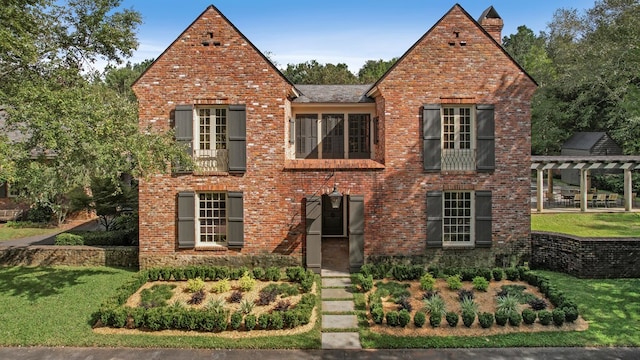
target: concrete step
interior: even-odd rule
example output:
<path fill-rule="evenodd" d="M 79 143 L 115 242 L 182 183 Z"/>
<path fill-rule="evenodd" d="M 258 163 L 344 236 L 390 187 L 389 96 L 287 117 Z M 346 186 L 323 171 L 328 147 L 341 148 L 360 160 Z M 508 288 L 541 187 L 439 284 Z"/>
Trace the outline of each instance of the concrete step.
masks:
<path fill-rule="evenodd" d="M 352 283 L 350 277 L 342 277 L 338 278 L 322 278 L 322 288 L 339 287 L 347 287 L 352 285 Z"/>
<path fill-rule="evenodd" d="M 322 329 L 353 329 L 358 328 L 358 323 L 356 315 L 322 315 Z"/>
<path fill-rule="evenodd" d="M 329 288 L 325 289 L 322 289 L 321 294 L 322 292 L 322 299 L 353 299 L 353 294 L 349 292 L 345 289 L 339 288 Z"/>
<path fill-rule="evenodd" d="M 347 312 L 356 310 L 353 301 L 346 300 L 344 301 L 322 301 L 322 311 L 326 313 L 327 312 Z"/>
<path fill-rule="evenodd" d="M 322 333 L 322 349 L 362 349 L 358 333 L 344 332 L 337 332 L 333 333 Z"/>

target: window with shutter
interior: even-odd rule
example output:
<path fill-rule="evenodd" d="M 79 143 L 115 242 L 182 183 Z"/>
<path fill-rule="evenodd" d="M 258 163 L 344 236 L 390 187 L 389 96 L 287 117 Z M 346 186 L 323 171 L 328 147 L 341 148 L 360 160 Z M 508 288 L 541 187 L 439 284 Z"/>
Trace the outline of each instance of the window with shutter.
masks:
<path fill-rule="evenodd" d="M 495 168 L 495 116 L 494 105 L 478 105 L 477 106 L 477 171 L 493 171 Z"/>
<path fill-rule="evenodd" d="M 441 169 L 442 154 L 441 143 L 441 108 L 440 104 L 426 104 L 423 108 L 423 168 L 427 171 L 440 171 Z"/>
<path fill-rule="evenodd" d="M 299 159 L 371 159 L 371 150 L 373 138 L 371 134 L 371 115 L 363 113 L 338 113 L 304 114 L 295 114 L 294 134 L 295 132 L 295 156 Z"/>
<path fill-rule="evenodd" d="M 312 159 L 318 158 L 317 145 L 318 147 L 317 126 L 317 114 L 297 114 L 295 121 L 295 133 L 296 135 L 295 140 L 296 156 L 297 158 Z"/>
<path fill-rule="evenodd" d="M 228 142 L 229 156 L 228 171 L 231 173 L 241 174 L 246 172 L 247 168 L 246 137 L 246 109 L 245 105 L 230 105 L 228 113 L 229 118 L 228 125 Z"/>
<path fill-rule="evenodd" d="M 195 235 L 196 225 L 196 213 L 195 215 L 196 203 L 195 198 L 196 194 L 193 192 L 180 192 L 177 199 L 178 219 L 177 229 L 178 245 L 179 248 L 193 248 L 195 245 L 196 233 Z"/>

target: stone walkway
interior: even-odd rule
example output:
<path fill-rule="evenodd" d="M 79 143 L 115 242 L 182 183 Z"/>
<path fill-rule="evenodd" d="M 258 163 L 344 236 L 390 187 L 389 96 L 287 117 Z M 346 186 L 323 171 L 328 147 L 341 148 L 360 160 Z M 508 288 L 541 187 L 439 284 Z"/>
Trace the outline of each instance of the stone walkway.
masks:
<path fill-rule="evenodd" d="M 322 270 L 322 277 L 322 349 L 362 349 L 359 336 L 357 315 L 353 314 L 355 309 L 353 293 L 348 291 L 351 285 L 351 281 L 349 273 Z"/>

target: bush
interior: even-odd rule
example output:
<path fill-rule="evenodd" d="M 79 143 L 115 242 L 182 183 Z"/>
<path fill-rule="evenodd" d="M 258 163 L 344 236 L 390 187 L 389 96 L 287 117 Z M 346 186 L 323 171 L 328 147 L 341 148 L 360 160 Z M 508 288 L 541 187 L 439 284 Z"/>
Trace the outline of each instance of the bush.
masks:
<path fill-rule="evenodd" d="M 553 317 L 551 312 L 547 310 L 542 310 L 538 312 L 538 317 L 541 324 L 546 326 L 547 325 L 551 324 Z"/>
<path fill-rule="evenodd" d="M 399 311 L 404 310 L 411 312 L 413 309 L 411 302 L 411 297 L 409 296 L 400 296 L 396 301 L 397 306 L 398 304 L 398 309 Z"/>
<path fill-rule="evenodd" d="M 197 305 L 201 304 L 204 300 L 206 296 L 206 295 L 203 289 L 192 294 L 191 298 L 187 301 L 188 304 L 193 305 Z"/>
<path fill-rule="evenodd" d="M 565 321 L 569 323 L 573 323 L 579 317 L 579 313 L 577 307 L 568 306 L 562 308 L 565 314 Z"/>
<path fill-rule="evenodd" d="M 242 292 L 238 291 L 233 291 L 227 300 L 230 303 L 240 303 L 242 300 L 243 296 Z"/>
<path fill-rule="evenodd" d="M 230 324 L 231 328 L 235 330 L 239 329 L 242 324 L 243 316 L 243 314 L 242 313 L 238 311 L 233 313 L 230 318 Z"/>
<path fill-rule="evenodd" d="M 315 273 L 311 270 L 307 270 L 305 276 L 303 276 L 300 282 L 300 287 L 302 291 L 306 293 L 311 291 L 312 288 L 315 280 Z"/>
<path fill-rule="evenodd" d="M 187 285 L 186 287 L 189 292 L 193 293 L 198 292 L 205 289 L 205 282 L 199 277 L 197 277 L 192 279 L 187 280 Z M 164 275 L 161 270 L 161 272 L 159 273 L 163 274 L 163 278 L 165 276 Z"/>
<path fill-rule="evenodd" d="M 460 273 L 462 281 L 470 281 L 477 276 L 477 269 L 475 268 L 462 268 Z"/>
<path fill-rule="evenodd" d="M 496 311 L 499 312 L 508 314 L 513 312 L 517 312 L 519 303 L 519 300 L 517 296 L 510 294 L 502 296 L 498 296 L 497 301 Z"/>
<path fill-rule="evenodd" d="M 438 295 L 434 295 L 428 299 L 423 300 L 424 304 L 425 311 L 429 314 L 436 314 L 441 318 L 446 312 L 446 304 L 442 297 Z"/>
<path fill-rule="evenodd" d="M 382 324 L 383 320 L 384 320 L 385 316 L 382 306 L 377 306 L 373 308 L 372 307 L 371 312 L 372 318 L 375 324 Z"/>
<path fill-rule="evenodd" d="M 523 319 L 521 314 L 518 312 L 514 312 L 516 311 L 509 313 L 509 324 L 512 326 L 520 326 L 520 323 L 521 325 Z"/>
<path fill-rule="evenodd" d="M 256 316 L 253 314 L 249 314 L 244 317 L 245 328 L 248 332 L 249 331 L 253 330 L 255 328 L 257 320 Z"/>
<path fill-rule="evenodd" d="M 516 268 L 508 268 L 506 269 L 505 270 L 506 278 L 509 280 L 513 281 L 517 281 L 519 278 L 519 270 Z"/>
<path fill-rule="evenodd" d="M 565 320 L 565 313 L 562 309 L 558 308 L 554 308 L 552 312 L 552 316 L 553 322 L 556 326 L 562 326 Z"/>
<path fill-rule="evenodd" d="M 448 285 L 448 287 L 452 290 L 457 290 L 461 289 L 462 285 L 461 275 L 452 275 L 447 277 L 446 281 Z"/>
<path fill-rule="evenodd" d="M 460 303 L 461 311 L 464 312 L 468 312 L 474 314 L 474 315 L 478 313 L 479 307 L 477 303 L 473 300 L 467 297 L 465 297 Z"/>
<path fill-rule="evenodd" d="M 399 311 L 399 325 L 402 327 L 406 327 L 409 323 L 411 319 L 411 317 L 410 312 L 406 309 L 404 309 Z"/>
<path fill-rule="evenodd" d="M 279 293 L 277 286 L 273 286 L 273 287 L 268 286 L 264 288 L 259 292 L 258 297 L 255 301 L 256 304 L 260 306 L 264 306 L 268 305 L 275 300 L 277 296 Z"/>
<path fill-rule="evenodd" d="M 263 280 L 265 277 L 265 270 L 261 267 L 256 267 L 252 269 L 253 277 L 256 279 Z"/>
<path fill-rule="evenodd" d="M 215 293 L 223 293 L 227 292 L 232 289 L 228 279 L 224 277 L 224 279 L 218 281 L 213 285 L 212 290 Z"/>
<path fill-rule="evenodd" d="M 463 289 L 462 289 L 458 291 L 458 297 L 459 301 L 463 302 L 465 298 L 468 299 L 473 300 L 475 297 L 473 290 Z"/>
<path fill-rule="evenodd" d="M 485 328 L 489 328 L 493 325 L 494 321 L 494 315 L 491 313 L 485 312 L 478 314 L 478 321 L 481 327 L 487 329 Z"/>
<path fill-rule="evenodd" d="M 445 318 L 450 327 L 456 327 L 459 321 L 459 318 L 458 314 L 452 311 L 446 313 Z"/>
<path fill-rule="evenodd" d="M 356 283 L 359 285 L 363 292 L 367 292 L 371 290 L 373 287 L 373 279 L 372 275 L 365 275 L 359 272 L 356 276 Z"/>
<path fill-rule="evenodd" d="M 61 233 L 61 234 L 56 235 L 54 244 L 56 245 L 63 246 L 79 246 L 84 245 L 84 241 L 82 236 L 69 233 Z"/>
<path fill-rule="evenodd" d="M 250 274 L 247 270 L 238 281 L 239 287 L 241 291 L 251 291 L 255 285 L 256 284 L 256 280 L 250 276 Z"/>
<path fill-rule="evenodd" d="M 427 272 L 420 277 L 420 286 L 421 290 L 429 291 L 433 290 L 436 283 L 436 279 L 429 273 Z"/>
<path fill-rule="evenodd" d="M 430 313 L 429 319 L 430 325 L 435 328 L 440 326 L 442 318 L 442 316 L 443 315 L 439 314 L 432 313 L 431 315 Z"/>
<path fill-rule="evenodd" d="M 279 281 L 281 277 L 281 269 L 277 267 L 268 267 L 266 271 L 265 276 L 266 280 L 271 281 Z"/>
<path fill-rule="evenodd" d="M 520 279 L 524 280 L 526 276 L 526 272 L 527 274 L 530 270 L 528 266 L 517 266 L 516 269 L 518 270 L 518 274 L 519 278 Z"/>
<path fill-rule="evenodd" d="M 533 310 L 538 311 L 543 310 L 547 308 L 547 304 L 545 300 L 540 298 L 534 298 L 536 299 L 531 299 L 528 303 Z"/>
<path fill-rule="evenodd" d="M 419 279 L 424 273 L 424 268 L 419 265 L 406 265 L 396 264 L 391 269 L 391 273 L 393 278 L 399 281 L 414 280 Z"/>
<path fill-rule="evenodd" d="M 493 268 L 492 271 L 493 279 L 496 281 L 501 281 L 504 277 L 504 272 L 502 268 Z"/>
<path fill-rule="evenodd" d="M 284 325 L 284 322 L 283 317 L 281 312 L 273 312 L 271 315 L 270 324 L 273 329 L 278 330 L 283 329 Z"/>
<path fill-rule="evenodd" d="M 423 312 L 417 312 L 414 316 L 414 325 L 419 328 L 422 328 L 426 322 L 426 314 Z"/>
<path fill-rule="evenodd" d="M 536 312 L 531 309 L 524 309 L 522 312 L 522 318 L 524 323 L 528 325 L 530 325 L 534 323 L 537 317 L 537 316 Z"/>
<path fill-rule="evenodd" d="M 386 322 L 388 326 L 391 326 L 395 327 L 399 326 L 399 312 L 397 311 L 389 311 L 386 315 Z"/>
<path fill-rule="evenodd" d="M 263 313 L 258 317 L 257 322 L 260 329 L 265 330 L 269 329 L 269 324 L 271 320 L 271 314 L 267 313 Z"/>
<path fill-rule="evenodd" d="M 300 266 L 296 266 L 294 267 L 290 267 L 285 269 L 285 273 L 290 282 L 300 282 L 303 277 L 304 277 L 306 272 L 304 268 Z"/>
<path fill-rule="evenodd" d="M 478 268 L 477 271 L 477 276 L 483 277 L 484 278 L 488 281 L 490 282 L 493 278 L 491 269 L 487 268 Z"/>
<path fill-rule="evenodd" d="M 471 327 L 471 326 L 475 320 L 476 316 L 476 312 L 472 311 L 464 311 L 462 312 L 462 316 L 463 324 L 467 327 Z"/>
<path fill-rule="evenodd" d="M 291 306 L 291 302 L 287 300 L 281 300 L 277 302 L 273 309 L 274 312 L 283 312 L 288 310 Z"/>
<path fill-rule="evenodd" d="M 495 315 L 495 323 L 501 326 L 505 326 L 508 321 L 509 317 L 509 313 L 505 312 L 496 312 Z"/>
<path fill-rule="evenodd" d="M 474 289 L 478 290 L 479 291 L 484 291 L 486 292 L 489 286 L 489 282 L 486 278 L 479 276 L 475 277 L 474 277 L 472 281 Z"/>

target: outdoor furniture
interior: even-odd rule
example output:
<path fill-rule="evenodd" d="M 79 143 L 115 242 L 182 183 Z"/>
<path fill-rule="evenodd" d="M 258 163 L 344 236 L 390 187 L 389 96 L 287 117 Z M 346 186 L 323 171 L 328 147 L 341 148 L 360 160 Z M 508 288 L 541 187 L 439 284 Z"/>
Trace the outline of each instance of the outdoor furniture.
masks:
<path fill-rule="evenodd" d="M 574 199 L 575 192 L 573 190 L 569 189 L 562 189 L 561 192 L 561 197 L 564 205 L 566 206 L 571 203 Z"/>
<path fill-rule="evenodd" d="M 5 210 L 0 210 L 0 221 L 4 222 L 17 220 L 16 219 L 21 215 L 22 211 L 23 210 L 17 209 L 3 209 Z"/>
<path fill-rule="evenodd" d="M 605 207 L 607 207 L 607 194 L 603 193 L 600 193 L 596 195 L 596 197 L 594 201 L 594 206 L 597 207 L 601 205 Z"/>
<path fill-rule="evenodd" d="M 605 204 L 606 207 L 610 207 L 613 203 L 614 207 L 618 205 L 618 200 L 619 196 L 617 193 L 611 193 L 613 194 L 608 194 Z"/>

